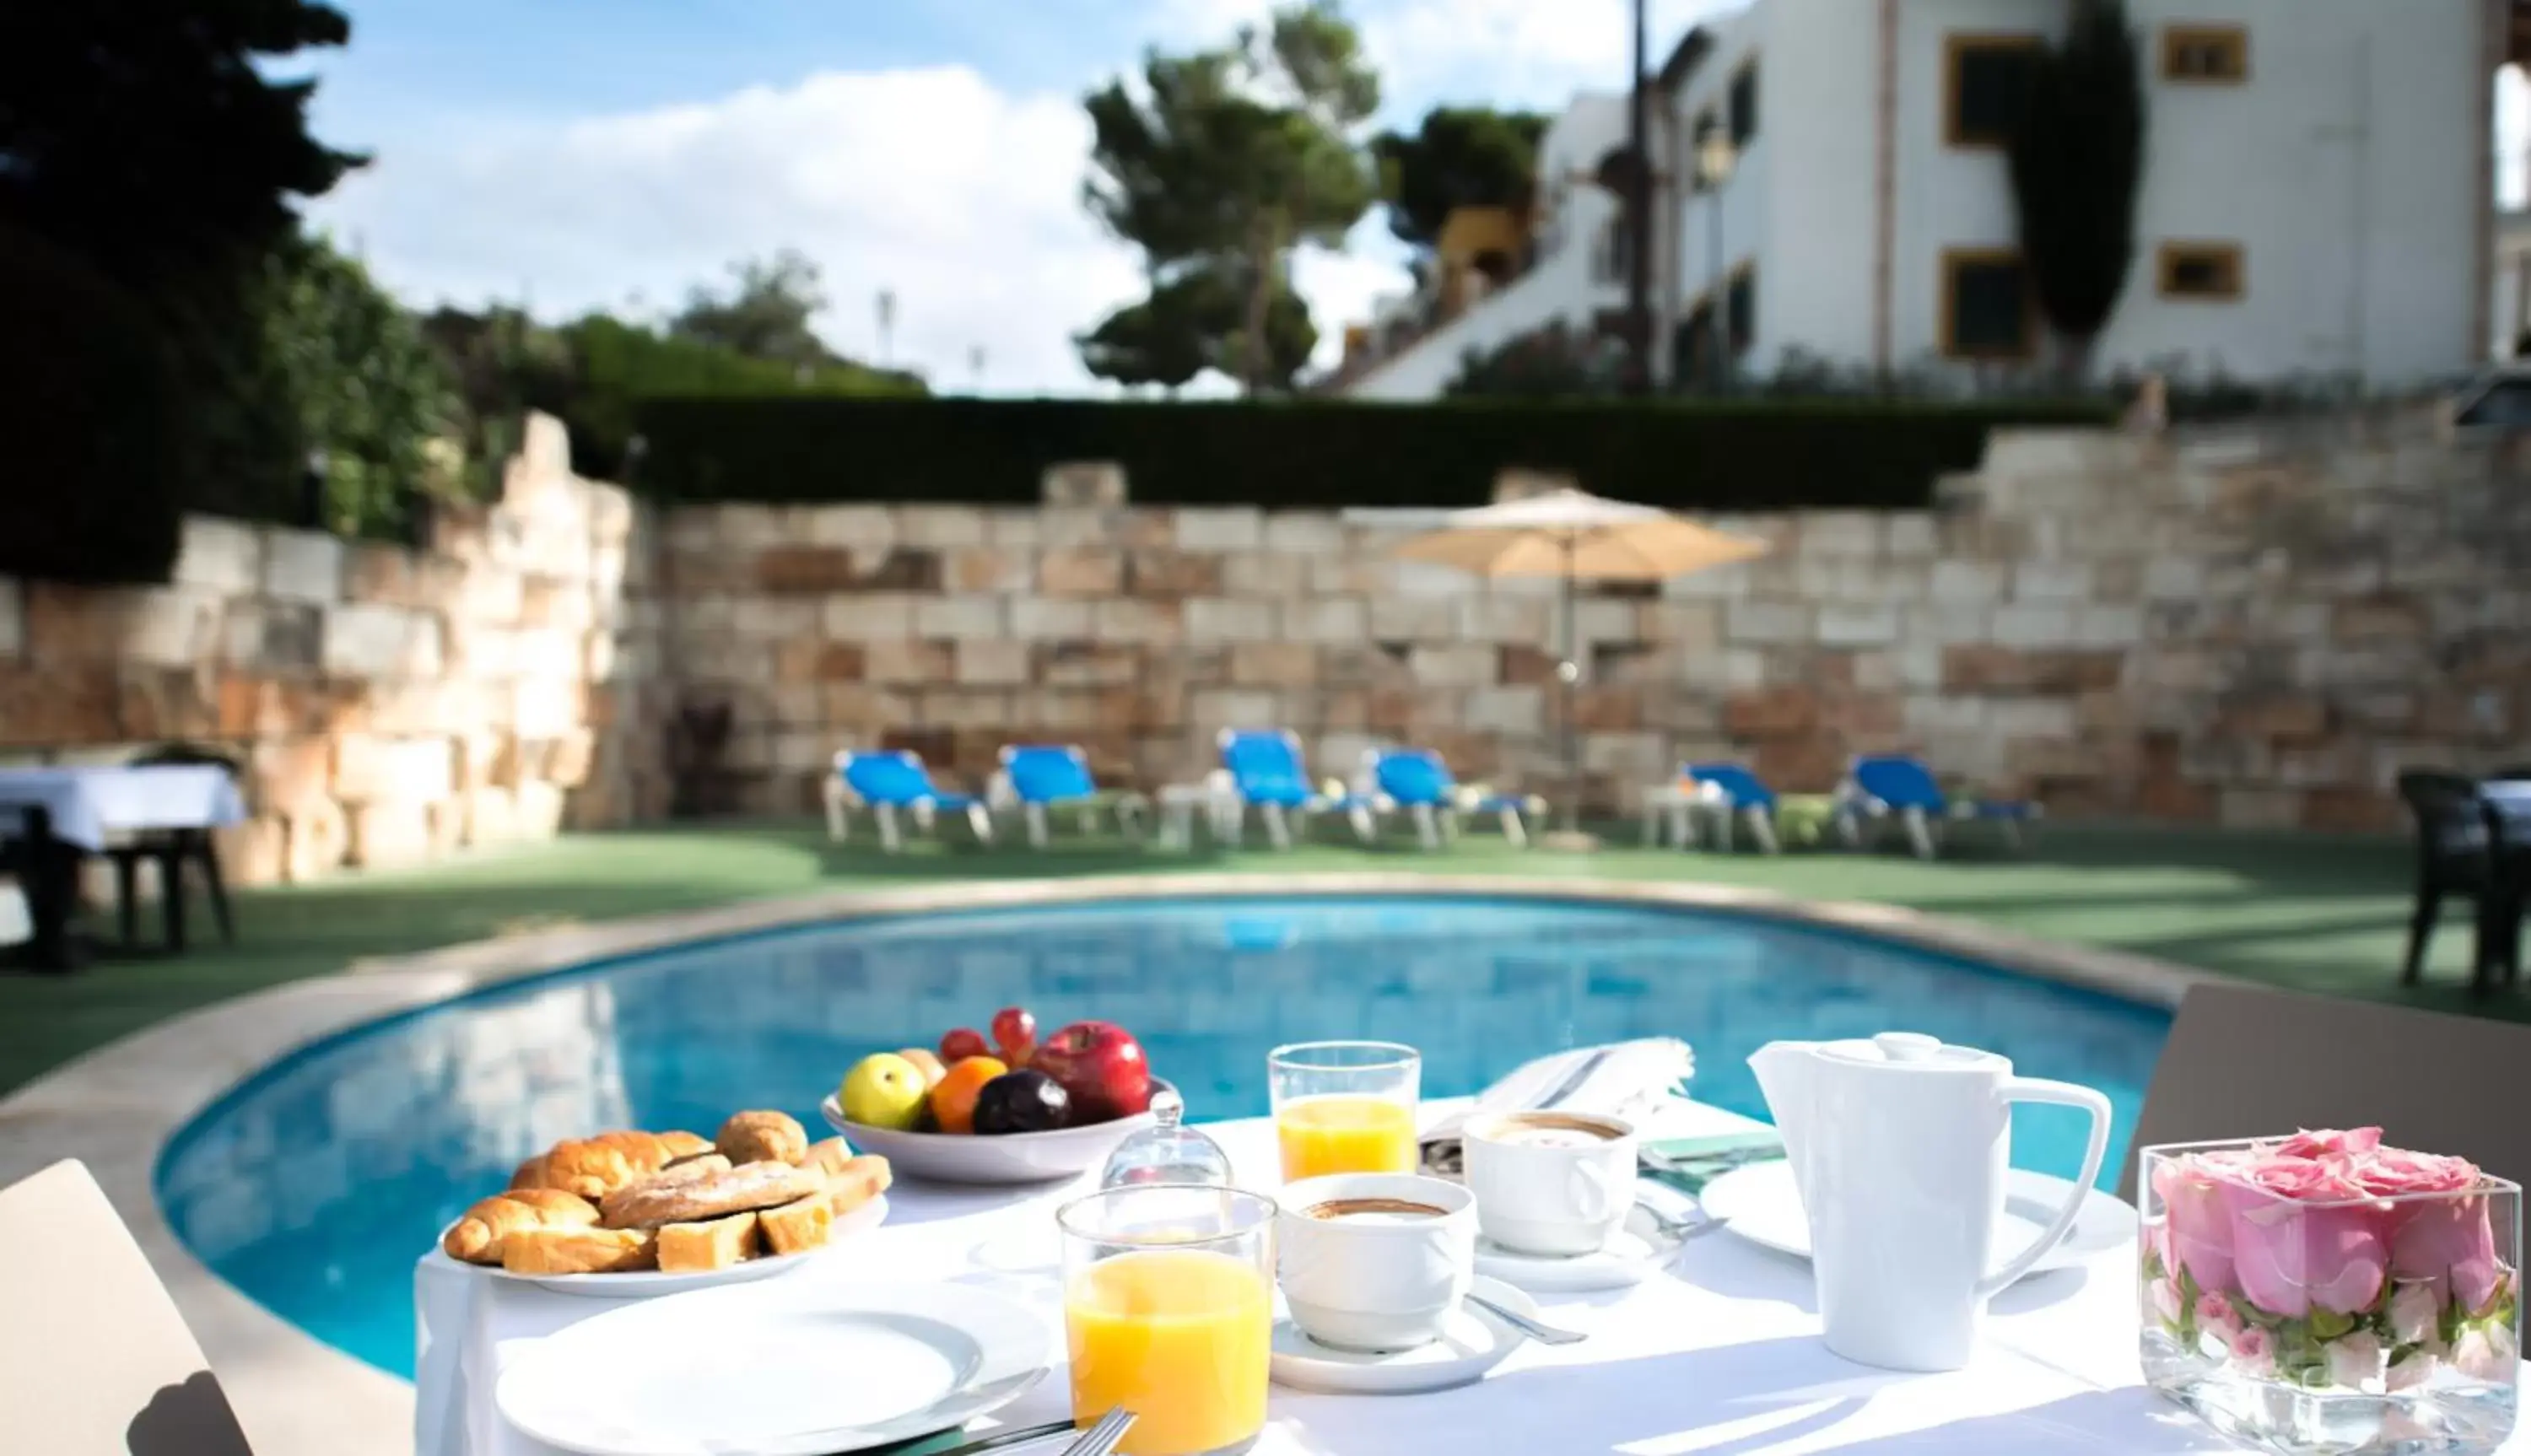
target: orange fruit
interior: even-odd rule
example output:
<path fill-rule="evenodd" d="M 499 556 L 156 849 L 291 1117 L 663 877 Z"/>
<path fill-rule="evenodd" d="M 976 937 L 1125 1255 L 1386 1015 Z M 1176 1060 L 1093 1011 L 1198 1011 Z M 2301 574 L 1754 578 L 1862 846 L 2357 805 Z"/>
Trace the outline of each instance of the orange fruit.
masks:
<path fill-rule="evenodd" d="M 992 1057 L 969 1057 L 951 1066 L 929 1092 L 929 1105 L 935 1122 L 942 1133 L 960 1135 L 972 1134 L 975 1103 L 984 1086 L 1008 1071 L 1004 1063 Z"/>

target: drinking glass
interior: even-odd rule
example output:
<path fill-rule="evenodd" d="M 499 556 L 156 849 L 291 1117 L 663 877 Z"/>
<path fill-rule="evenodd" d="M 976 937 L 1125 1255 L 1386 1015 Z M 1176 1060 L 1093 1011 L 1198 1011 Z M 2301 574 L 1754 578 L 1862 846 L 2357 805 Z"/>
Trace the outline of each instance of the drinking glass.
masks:
<path fill-rule="evenodd" d="M 1074 1423 L 1085 1429 L 1120 1404 L 1137 1417 L 1119 1449 L 1129 1456 L 1199 1456 L 1243 1450 L 1256 1439 L 1266 1419 L 1277 1205 L 1268 1197 L 1225 1187 L 1155 1184 L 1109 1189 L 1072 1202 L 1057 1211 L 1064 1249 L 1065 1314 Z"/>
<path fill-rule="evenodd" d="M 1323 1041 L 1284 1045 L 1269 1053 L 1269 1084 L 1285 1182 L 1337 1173 L 1410 1173 L 1419 1163 L 1415 1120 L 1420 1082 L 1421 1053 L 1400 1043 L 1372 1041 Z"/>

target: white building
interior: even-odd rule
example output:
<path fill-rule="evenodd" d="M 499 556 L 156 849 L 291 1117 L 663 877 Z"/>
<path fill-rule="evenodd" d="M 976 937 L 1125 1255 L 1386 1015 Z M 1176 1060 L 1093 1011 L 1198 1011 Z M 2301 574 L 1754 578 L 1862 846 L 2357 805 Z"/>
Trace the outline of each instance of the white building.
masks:
<path fill-rule="evenodd" d="M 2357 375 L 2379 386 L 2465 368 L 2492 348 L 2493 79 L 2509 54 L 2508 16 L 2521 0 L 2128 0 L 2145 75 L 2149 129 L 2133 275 L 2094 354 L 2095 365 L 2264 378 Z M 2025 279 L 1999 129 L 2020 65 L 2060 31 L 2070 0 L 1759 0 L 1689 36 L 1662 69 L 1655 94 L 1655 366 L 1663 377 L 1710 368 L 1713 296 L 1725 301 L 1736 374 L 1765 375 L 1804 357 L 1848 369 L 1991 368 L 2043 362 L 2045 337 Z M 1429 399 L 1457 372 L 1463 358 L 1558 319 L 1580 330 L 1614 325 L 1625 306 L 1622 247 L 1609 247 L 1619 208 L 1587 175 L 1626 135 L 1622 98 L 1585 95 L 1554 127 L 1542 161 L 1538 260 L 1529 273 L 1428 336 L 1352 370 L 1345 394 L 1368 399 Z M 1717 189 L 1696 185 L 1695 140 L 1705 125 L 1727 129 L 1737 143 L 1734 168 Z"/>

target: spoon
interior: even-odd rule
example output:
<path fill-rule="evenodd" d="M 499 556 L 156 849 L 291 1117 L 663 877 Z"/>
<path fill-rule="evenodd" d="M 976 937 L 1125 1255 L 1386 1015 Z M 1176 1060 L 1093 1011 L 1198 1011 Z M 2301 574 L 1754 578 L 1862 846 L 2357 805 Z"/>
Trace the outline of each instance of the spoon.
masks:
<path fill-rule="evenodd" d="M 1587 1334 L 1546 1324 L 1478 1294 L 1472 1292 L 1466 1296 L 1467 1302 L 1494 1316 L 1529 1337 L 1549 1345 L 1569 1345 L 1588 1339 Z"/>

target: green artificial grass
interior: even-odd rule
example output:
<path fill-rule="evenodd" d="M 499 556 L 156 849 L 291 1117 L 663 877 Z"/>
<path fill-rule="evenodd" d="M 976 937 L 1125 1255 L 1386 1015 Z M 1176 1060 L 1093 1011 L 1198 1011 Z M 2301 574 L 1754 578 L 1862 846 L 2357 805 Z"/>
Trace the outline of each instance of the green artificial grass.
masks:
<path fill-rule="evenodd" d="M 2472 1001 L 2463 986 L 2470 931 L 2465 904 L 2446 916 L 2423 987 L 2396 985 L 2412 871 L 2408 846 L 2397 840 L 2054 824 L 2020 858 L 1971 843 L 1947 860 L 1925 864 L 1892 855 L 1795 852 L 1778 858 L 1642 850 L 1626 825 L 1597 854 L 1514 851 L 1489 834 L 1428 856 L 1404 840 L 1373 850 L 1330 841 L 1280 854 L 1265 850 L 1181 853 L 1061 838 L 1046 852 L 914 845 L 903 856 L 885 857 L 865 837 L 835 849 L 813 823 L 700 825 L 573 837 L 547 845 L 473 855 L 431 868 L 239 893 L 237 944 L 206 943 L 207 915 L 193 917 L 197 945 L 185 957 L 104 961 L 72 977 L 0 972 L 0 1092 L 130 1032 L 224 997 L 387 956 L 566 923 L 710 906 L 841 886 L 1153 871 L 1404 869 L 1634 880 L 1698 880 L 1762 887 L 1805 898 L 1876 901 L 1977 921 L 2051 939 L 2107 946 L 2280 985 L 2515 1019 L 2531 1019 L 2531 1002 L 2507 992 Z"/>

